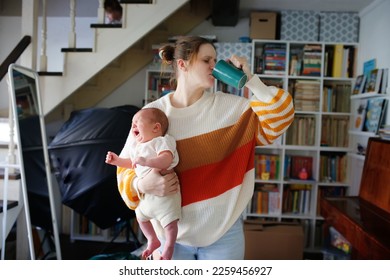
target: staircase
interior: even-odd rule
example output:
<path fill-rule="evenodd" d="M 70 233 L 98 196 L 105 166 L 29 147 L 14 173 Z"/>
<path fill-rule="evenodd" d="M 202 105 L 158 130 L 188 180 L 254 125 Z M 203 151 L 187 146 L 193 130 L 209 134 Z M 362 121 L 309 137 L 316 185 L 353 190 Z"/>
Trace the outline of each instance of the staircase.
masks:
<path fill-rule="evenodd" d="M 156 0 L 149 4 L 123 4 L 122 28 L 95 25 L 90 27 L 95 31 L 95 45 L 89 50 L 64 50 L 64 71 L 60 73 L 40 73 L 40 84 L 44 113 L 48 120 L 63 119 L 64 105 L 69 106 L 74 110 L 95 106 L 98 103 L 131 77 L 150 63 L 153 57 L 152 45 L 167 42 L 169 37 L 177 35 L 184 35 L 205 20 L 211 14 L 211 5 L 209 0 Z"/>

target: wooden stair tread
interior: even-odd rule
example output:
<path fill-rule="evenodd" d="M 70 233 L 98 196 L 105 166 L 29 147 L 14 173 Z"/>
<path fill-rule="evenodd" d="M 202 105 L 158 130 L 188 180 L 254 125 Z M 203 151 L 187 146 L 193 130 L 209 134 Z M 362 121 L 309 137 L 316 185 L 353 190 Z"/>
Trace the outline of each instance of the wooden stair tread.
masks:
<path fill-rule="evenodd" d="M 61 48 L 61 52 L 91 52 L 94 50 L 91 48 Z"/>
<path fill-rule="evenodd" d="M 153 0 L 120 0 L 118 1 L 122 4 L 153 4 Z"/>
<path fill-rule="evenodd" d="M 9 180 L 17 180 L 21 178 L 20 173 L 16 172 L 14 173 L 9 173 Z M 4 179 L 4 169 L 2 168 L 0 168 L 0 179 Z"/>
<path fill-rule="evenodd" d="M 104 23 L 102 24 L 90 24 L 90 27 L 93 28 L 122 28 L 122 24 L 114 24 Z"/>
<path fill-rule="evenodd" d="M 62 76 L 63 74 L 63 72 L 53 72 L 43 71 L 39 71 L 38 74 L 40 76 Z"/>
<path fill-rule="evenodd" d="M 18 201 L 12 201 L 8 200 L 7 203 L 7 210 L 9 210 L 13 208 L 18 206 Z M 4 208 L 4 201 L 2 200 L 0 200 L 0 213 L 2 213 Z"/>

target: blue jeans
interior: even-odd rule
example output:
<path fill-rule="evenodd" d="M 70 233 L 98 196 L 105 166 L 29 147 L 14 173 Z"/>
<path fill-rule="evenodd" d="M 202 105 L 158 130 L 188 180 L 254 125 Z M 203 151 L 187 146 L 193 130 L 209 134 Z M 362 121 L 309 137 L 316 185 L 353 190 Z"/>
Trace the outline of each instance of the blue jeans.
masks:
<path fill-rule="evenodd" d="M 226 233 L 218 240 L 212 244 L 208 246 L 204 247 L 196 247 L 184 245 L 177 243 L 175 245 L 173 257 L 173 260 L 244 260 L 245 241 L 243 227 L 243 219 L 241 216 Z M 164 245 L 164 241 L 163 240 L 161 245 L 160 250 L 161 251 Z"/>

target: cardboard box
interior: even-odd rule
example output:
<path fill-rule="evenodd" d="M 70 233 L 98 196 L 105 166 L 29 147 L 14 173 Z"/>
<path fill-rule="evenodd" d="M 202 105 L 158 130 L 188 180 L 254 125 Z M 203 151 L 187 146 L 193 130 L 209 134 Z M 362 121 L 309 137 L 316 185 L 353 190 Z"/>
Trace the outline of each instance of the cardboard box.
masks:
<path fill-rule="evenodd" d="M 303 260 L 304 238 L 303 228 L 301 224 L 290 223 L 261 223 L 257 221 L 245 221 L 244 225 L 245 241 L 245 260 Z"/>
<path fill-rule="evenodd" d="M 271 40 L 277 39 L 277 22 L 278 16 L 276 12 L 252 12 L 250 18 L 250 38 L 253 39 L 273 39 Z"/>

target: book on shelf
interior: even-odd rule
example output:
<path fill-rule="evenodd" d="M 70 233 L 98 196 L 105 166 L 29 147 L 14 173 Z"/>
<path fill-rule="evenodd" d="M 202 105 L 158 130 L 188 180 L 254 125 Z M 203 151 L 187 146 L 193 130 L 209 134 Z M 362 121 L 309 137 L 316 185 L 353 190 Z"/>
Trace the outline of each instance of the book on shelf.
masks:
<path fill-rule="evenodd" d="M 366 112 L 368 101 L 367 99 L 362 99 L 356 102 L 355 101 L 354 107 L 355 107 L 352 113 L 353 120 L 352 121 L 351 130 L 354 131 L 362 131 L 365 120 Z"/>
<path fill-rule="evenodd" d="M 310 214 L 311 194 L 312 186 L 309 184 L 289 184 L 284 186 L 282 204 L 282 213 L 303 214 Z"/>
<path fill-rule="evenodd" d="M 255 154 L 255 175 L 257 179 L 266 180 L 277 180 L 279 177 L 280 164 L 279 161 L 279 155 L 265 154 Z"/>
<path fill-rule="evenodd" d="M 293 93 L 295 110 L 298 111 L 319 111 L 320 93 L 320 81 L 316 80 L 296 80 L 294 83 Z"/>
<path fill-rule="evenodd" d="M 382 71 L 384 70 L 376 68 L 372 70 L 367 78 L 366 84 L 365 87 L 364 92 L 368 93 L 369 92 L 374 92 L 379 93 L 380 89 L 381 82 L 382 78 Z"/>
<path fill-rule="evenodd" d="M 315 141 L 315 137 L 316 119 L 315 115 L 303 114 L 296 114 L 293 122 L 287 131 L 286 136 L 286 145 L 301 145 L 310 146 L 314 145 Z"/>
<path fill-rule="evenodd" d="M 364 125 L 364 131 L 371 132 L 377 134 L 380 127 L 384 119 L 385 112 L 387 107 L 388 100 L 383 98 L 377 98 L 375 99 L 369 99 L 368 102 L 366 111 L 366 115 Z"/>
<path fill-rule="evenodd" d="M 383 139 L 390 140 L 390 125 L 385 125 L 379 129 L 378 132 L 379 136 Z"/>
<path fill-rule="evenodd" d="M 329 182 L 337 182 L 342 183 L 346 181 L 347 175 L 347 157 L 345 153 L 336 154 L 334 153 L 321 153 L 320 158 L 320 168 L 319 173 L 320 181 L 328 183 Z"/>
<path fill-rule="evenodd" d="M 321 45 L 311 44 L 306 44 L 303 49 L 303 58 L 302 73 L 300 74 L 307 76 L 320 76 L 321 74 L 322 53 L 322 49 Z"/>
<path fill-rule="evenodd" d="M 324 85 L 323 90 L 323 99 L 322 108 L 323 112 L 339 112 L 348 113 L 350 110 L 350 100 L 351 84 L 331 84 L 329 85 Z"/>
<path fill-rule="evenodd" d="M 286 161 L 285 159 L 285 170 L 290 173 L 285 173 L 285 178 L 288 179 L 295 179 L 300 180 L 301 178 L 300 174 L 303 170 L 307 173 L 306 179 L 308 180 L 312 180 L 313 160 L 314 159 L 310 156 L 292 155 L 287 155 L 285 156 L 290 158 Z"/>
<path fill-rule="evenodd" d="M 264 45 L 263 53 L 258 63 L 258 68 L 263 70 L 258 73 L 273 75 L 283 75 L 286 69 L 286 44 L 274 44 L 270 43 Z M 260 67 L 259 63 L 263 63 Z"/>
<path fill-rule="evenodd" d="M 367 77 L 363 74 L 356 77 L 353 89 L 352 94 L 359 94 L 363 93 L 364 88 L 365 86 L 366 78 Z"/>
<path fill-rule="evenodd" d="M 325 115 L 322 117 L 321 136 L 321 141 L 319 145 L 329 147 L 348 147 L 348 140 L 349 120 L 349 116 L 329 115 Z"/>
<path fill-rule="evenodd" d="M 342 72 L 343 56 L 344 52 L 343 51 L 343 45 L 341 44 L 338 44 L 334 45 L 333 59 L 332 68 L 332 77 L 342 77 Z"/>
<path fill-rule="evenodd" d="M 389 74 L 389 70 L 388 68 L 384 68 L 382 74 L 381 86 L 380 93 L 386 94 L 387 89 L 388 85 Z"/>
<path fill-rule="evenodd" d="M 363 74 L 367 76 L 369 76 L 370 72 L 376 68 L 376 59 L 370 59 L 372 60 L 365 61 L 363 64 Z"/>
<path fill-rule="evenodd" d="M 276 184 L 256 184 L 254 194 L 252 199 L 251 210 L 252 213 L 263 214 L 269 214 L 274 215 L 279 213 L 280 205 L 280 195 L 279 190 Z"/>

